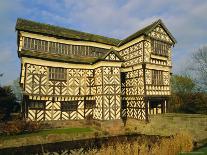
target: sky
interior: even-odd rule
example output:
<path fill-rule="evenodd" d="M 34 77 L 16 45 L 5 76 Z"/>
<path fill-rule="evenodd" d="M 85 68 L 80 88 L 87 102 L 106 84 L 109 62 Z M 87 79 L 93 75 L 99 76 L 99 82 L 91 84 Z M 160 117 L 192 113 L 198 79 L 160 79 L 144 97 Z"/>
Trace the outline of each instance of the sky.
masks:
<path fill-rule="evenodd" d="M 23 18 L 45 23 L 56 25 L 64 27 L 115 38 L 122 39 L 135 32 L 141 28 L 159 19 L 162 19 L 164 23 L 176 39 L 177 43 L 173 49 L 173 73 L 176 74 L 182 72 L 190 61 L 192 53 L 203 46 L 207 44 L 207 0 L 0 0 L 0 73 L 4 74 L 0 79 L 0 85 L 7 85 L 20 76 L 20 61 L 17 54 L 17 35 L 15 31 L 15 26 L 17 18 Z"/>

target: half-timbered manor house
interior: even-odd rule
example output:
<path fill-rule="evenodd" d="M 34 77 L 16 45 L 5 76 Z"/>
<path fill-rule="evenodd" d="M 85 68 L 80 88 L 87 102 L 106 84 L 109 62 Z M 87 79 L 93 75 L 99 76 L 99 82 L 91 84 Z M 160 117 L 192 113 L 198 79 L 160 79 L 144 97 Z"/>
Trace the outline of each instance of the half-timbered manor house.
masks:
<path fill-rule="evenodd" d="M 23 112 L 26 119 L 39 121 L 56 120 L 83 119 L 90 116 L 98 120 L 111 120 L 120 119 L 124 117 L 147 120 L 150 114 L 165 113 L 168 100 L 171 93 L 170 86 L 170 76 L 172 66 L 171 59 L 171 47 L 177 42 L 160 19 L 122 40 L 102 36 L 78 31 L 51 25 L 41 23 L 23 19 L 18 19 L 16 25 L 17 34 L 18 54 L 21 61 L 21 68 L 20 83 L 23 90 Z"/>

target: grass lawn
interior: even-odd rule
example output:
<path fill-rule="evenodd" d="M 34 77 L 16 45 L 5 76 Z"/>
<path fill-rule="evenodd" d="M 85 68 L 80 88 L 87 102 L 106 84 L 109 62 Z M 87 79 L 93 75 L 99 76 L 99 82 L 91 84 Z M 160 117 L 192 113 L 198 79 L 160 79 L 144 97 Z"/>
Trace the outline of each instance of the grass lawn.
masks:
<path fill-rule="evenodd" d="M 27 133 L 18 135 L 4 136 L 0 136 L 0 140 L 13 139 L 17 138 L 21 138 L 33 136 L 44 136 L 42 137 L 52 134 L 74 134 L 85 133 L 92 132 L 94 131 L 90 128 L 57 128 L 57 129 L 41 130 L 37 132 L 31 133 Z"/>
<path fill-rule="evenodd" d="M 157 115 L 151 116 L 150 121 L 150 123 L 147 123 L 134 120 L 129 120 L 127 123 L 127 127 L 129 130 L 138 132 L 143 134 L 154 135 L 161 135 L 165 136 L 172 135 L 178 133 L 188 133 L 192 135 L 193 140 L 198 142 L 201 141 L 207 140 L 207 115 L 191 114 L 179 114 L 169 113 L 167 114 Z"/>
<path fill-rule="evenodd" d="M 207 146 L 203 147 L 199 149 L 189 153 L 180 153 L 180 155 L 207 155 Z"/>

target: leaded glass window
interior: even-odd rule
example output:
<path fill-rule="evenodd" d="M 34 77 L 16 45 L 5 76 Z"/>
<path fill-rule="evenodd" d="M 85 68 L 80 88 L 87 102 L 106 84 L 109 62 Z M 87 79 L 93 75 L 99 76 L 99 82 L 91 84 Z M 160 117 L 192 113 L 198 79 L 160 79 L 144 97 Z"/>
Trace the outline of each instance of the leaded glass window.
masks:
<path fill-rule="evenodd" d="M 170 45 L 164 42 L 157 40 L 152 40 L 151 44 L 152 48 L 152 53 L 157 54 L 155 55 L 168 56 L 168 52 L 170 47 Z"/>
<path fill-rule="evenodd" d="M 76 111 L 78 107 L 78 101 L 62 101 L 61 104 L 61 111 L 67 111 L 65 112 L 70 111 Z"/>
<path fill-rule="evenodd" d="M 29 104 L 29 108 L 32 109 L 44 109 L 45 103 L 44 101 L 30 101 Z"/>
<path fill-rule="evenodd" d="M 96 101 L 94 100 L 85 100 L 84 103 L 84 105 L 86 109 L 90 109 L 95 108 L 96 104 Z"/>
<path fill-rule="evenodd" d="M 107 49 L 97 47 L 80 45 L 74 45 L 66 44 L 55 42 L 48 41 L 37 39 L 26 37 L 24 37 L 23 40 L 23 49 L 35 50 L 36 51 L 47 52 L 60 54 L 69 55 L 86 56 L 96 57 L 99 56 L 104 55 L 107 50 Z"/>
<path fill-rule="evenodd" d="M 66 71 L 68 71 L 64 68 L 53 67 L 49 67 L 49 80 L 65 81 L 67 80 L 67 76 Z"/>
<path fill-rule="evenodd" d="M 152 70 L 152 85 L 163 85 L 163 71 L 157 70 Z"/>

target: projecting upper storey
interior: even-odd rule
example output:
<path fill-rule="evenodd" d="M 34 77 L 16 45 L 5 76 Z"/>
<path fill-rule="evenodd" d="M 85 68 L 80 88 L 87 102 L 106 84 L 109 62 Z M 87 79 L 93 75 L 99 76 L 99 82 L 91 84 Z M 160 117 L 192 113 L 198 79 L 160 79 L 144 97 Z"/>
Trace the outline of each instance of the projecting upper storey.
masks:
<path fill-rule="evenodd" d="M 157 56 L 168 57 L 169 50 L 172 45 L 176 43 L 175 39 L 162 22 L 163 21 L 159 20 L 149 25 L 126 38 L 122 40 L 116 39 L 88 33 L 78 31 L 32 21 L 23 19 L 18 19 L 16 25 L 16 29 L 18 32 L 18 51 L 19 57 L 30 57 L 50 60 L 67 62 L 92 64 L 98 61 L 105 60 L 107 54 L 111 53 L 116 58 L 112 61 L 124 61 L 123 66 L 125 67 L 133 65 L 136 63 L 146 62 L 153 63 L 154 59 L 157 60 Z M 155 58 L 152 56 L 155 55 Z"/>

